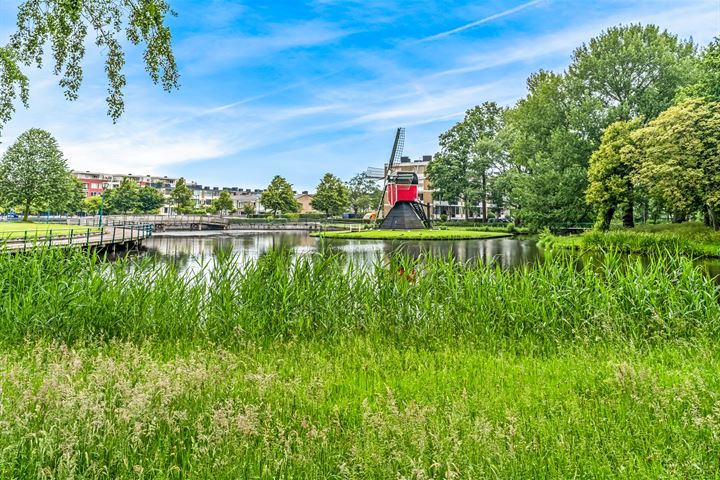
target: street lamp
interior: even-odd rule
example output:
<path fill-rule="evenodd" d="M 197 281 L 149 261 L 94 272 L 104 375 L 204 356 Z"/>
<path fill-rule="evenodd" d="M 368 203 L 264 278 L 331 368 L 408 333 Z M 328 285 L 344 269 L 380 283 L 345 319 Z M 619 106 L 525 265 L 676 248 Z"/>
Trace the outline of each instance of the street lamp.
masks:
<path fill-rule="evenodd" d="M 99 227 L 103 227 L 103 212 L 104 202 L 105 190 L 109 187 L 109 183 L 103 183 L 102 186 L 103 192 L 102 190 L 101 197 L 101 203 L 99 213 Z"/>

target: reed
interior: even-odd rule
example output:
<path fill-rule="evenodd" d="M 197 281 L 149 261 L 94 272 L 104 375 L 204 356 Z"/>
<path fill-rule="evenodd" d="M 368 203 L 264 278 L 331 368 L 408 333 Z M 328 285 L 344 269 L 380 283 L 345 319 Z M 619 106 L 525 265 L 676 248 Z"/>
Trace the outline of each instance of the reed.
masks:
<path fill-rule="evenodd" d="M 369 267 L 358 266 L 339 255 L 321 253 L 294 258 L 289 252 L 276 251 L 242 267 L 232 253 L 219 253 L 213 261 L 184 272 L 175 264 L 158 263 L 151 259 L 126 259 L 111 263 L 80 252 L 42 251 L 28 255 L 0 256 L 0 338 L 14 343 L 29 338 L 47 338 L 68 342 L 118 338 L 126 340 L 205 340 L 228 344 L 244 339 L 338 338 L 367 335 L 407 342 L 443 341 L 458 338 L 551 349 L 568 342 L 593 340 L 650 343 L 669 339 L 717 338 L 720 329 L 720 307 L 716 283 L 688 260 L 678 257 L 655 257 L 646 262 L 624 259 L 611 253 L 595 264 L 583 266 L 574 256 L 553 256 L 541 265 L 506 271 L 479 263 L 462 264 L 447 258 L 424 257 L 416 261 L 401 256 Z"/>

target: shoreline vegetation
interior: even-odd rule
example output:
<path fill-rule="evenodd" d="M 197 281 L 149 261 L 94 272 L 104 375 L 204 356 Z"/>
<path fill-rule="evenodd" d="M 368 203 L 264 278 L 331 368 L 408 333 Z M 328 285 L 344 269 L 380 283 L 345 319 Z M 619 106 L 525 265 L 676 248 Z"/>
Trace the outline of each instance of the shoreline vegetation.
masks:
<path fill-rule="evenodd" d="M 643 262 L 608 253 L 600 263 L 583 265 L 572 255 L 553 255 L 537 267 L 503 271 L 479 262 L 465 264 L 446 258 L 393 257 L 370 268 L 356 267 L 340 254 L 318 253 L 293 257 L 289 251 L 274 251 L 241 268 L 230 251 L 218 251 L 214 260 L 187 273 L 176 265 L 129 258 L 110 263 L 95 254 L 46 250 L 18 256 L 0 256 L 0 343 L 0 425 L 0 478 L 51 478 L 362 478 L 607 477 L 624 470 L 643 477 L 708 478 L 718 474 L 720 378 L 720 308 L 717 285 L 688 259 L 668 255 Z"/>
<path fill-rule="evenodd" d="M 585 251 L 615 251 L 621 253 L 644 254 L 670 254 L 703 257 L 720 258 L 720 232 L 699 223 L 687 223 L 678 224 L 639 225 L 632 229 L 618 229 L 605 232 L 594 230 L 579 235 L 559 236 L 544 232 L 540 237 L 540 245 L 546 248 L 555 248 Z"/>
<path fill-rule="evenodd" d="M 315 232 L 310 234 L 311 236 L 329 239 L 386 240 L 459 240 L 482 239 L 509 237 L 514 234 L 503 227 L 495 230 L 468 227 L 466 228 L 450 228 L 407 230 L 391 230 L 371 229 L 356 231 L 331 231 Z"/>

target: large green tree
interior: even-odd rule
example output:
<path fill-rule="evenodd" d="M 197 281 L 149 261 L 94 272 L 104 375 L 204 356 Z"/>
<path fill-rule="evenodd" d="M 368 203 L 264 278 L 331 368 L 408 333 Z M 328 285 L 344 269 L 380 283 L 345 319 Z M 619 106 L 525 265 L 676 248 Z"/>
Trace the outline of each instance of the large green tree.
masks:
<path fill-rule="evenodd" d="M 0 202 L 7 206 L 19 206 L 24 212 L 23 221 L 27 221 L 31 209 L 39 209 L 64 210 L 67 205 L 69 196 L 73 195 L 73 183 L 68 170 L 66 161 L 55 138 L 49 132 L 39 129 L 30 129 L 19 136 L 4 154 L 0 163 Z"/>
<path fill-rule="evenodd" d="M 138 210 L 143 213 L 156 213 L 162 206 L 166 204 L 166 200 L 165 197 L 161 191 L 151 186 L 147 185 L 140 188 L 138 192 Z"/>
<path fill-rule="evenodd" d="M 105 70 L 108 81 L 107 111 L 115 122 L 124 110 L 123 88 L 127 85 L 123 69 L 125 62 L 125 49 L 128 45 L 144 47 L 145 68 L 153 82 L 158 83 L 167 91 L 178 87 L 178 73 L 171 45 L 171 34 L 165 22 L 168 16 L 174 14 L 166 0 L 23 0 L 18 7 L 17 28 L 6 46 L 0 46 L 0 129 L 12 117 L 17 100 L 28 106 L 29 81 L 22 67 L 43 67 L 45 61 L 51 60 L 53 72 L 60 77 L 60 85 L 69 101 L 77 99 L 83 76 L 83 60 L 88 44 L 88 35 L 92 33 L 94 42 L 105 56 Z"/>
<path fill-rule="evenodd" d="M 363 213 L 378 205 L 382 193 L 382 189 L 378 185 L 377 181 L 368 177 L 366 173 L 362 172 L 351 178 L 347 183 L 349 198 L 349 206 L 355 214 Z"/>
<path fill-rule="evenodd" d="M 626 206 L 634 203 L 634 189 L 632 179 L 635 165 L 632 150 L 634 142 L 630 135 L 641 126 L 642 119 L 638 118 L 630 121 L 619 121 L 612 124 L 605 130 L 600 146 L 591 155 L 588 173 L 589 185 L 586 194 L 587 202 L 597 210 L 598 214 L 596 225 L 600 230 L 608 230 L 612 219 L 617 208 L 621 207 L 625 213 L 623 217 L 623 223 L 625 227 L 634 227 L 633 215 L 627 215 L 633 211 Z"/>
<path fill-rule="evenodd" d="M 326 173 L 321 180 L 316 189 L 316 192 L 311 201 L 311 206 L 318 211 L 324 212 L 327 216 L 338 215 L 342 214 L 349 205 L 349 196 L 348 189 L 338 177 L 330 173 Z"/>
<path fill-rule="evenodd" d="M 106 208 L 108 212 L 117 213 L 132 213 L 140 211 L 140 188 L 138 184 L 135 180 L 128 178 L 123 178 L 118 187 L 108 190 L 105 196 Z"/>
<path fill-rule="evenodd" d="M 592 109 L 587 103 L 573 98 L 569 91 L 564 76 L 546 71 L 541 71 L 530 76 L 527 82 L 529 93 L 506 114 L 506 127 L 501 136 L 510 153 L 511 165 L 503 175 L 501 183 L 508 192 L 508 199 L 514 206 L 516 220 L 533 228 L 586 220 L 589 215 L 589 209 L 583 200 L 587 184 L 587 170 L 588 160 L 594 145 L 587 130 L 593 128 Z"/>
<path fill-rule="evenodd" d="M 605 125 L 618 120 L 625 120 L 642 116 L 650 121 L 671 105 L 678 90 L 695 79 L 696 64 L 695 47 L 691 41 L 683 41 L 654 25 L 631 24 L 611 27 L 574 51 L 573 60 L 568 70 L 570 78 L 577 82 L 578 94 L 584 93 L 597 100 L 605 111 Z"/>
<path fill-rule="evenodd" d="M 428 175 L 437 198 L 449 201 L 463 200 L 467 217 L 472 204 L 481 202 L 483 218 L 487 220 L 487 206 L 489 178 L 492 173 L 498 171 L 505 158 L 504 151 L 497 137 L 503 126 L 505 109 L 494 102 L 486 102 L 467 111 L 463 120 L 452 127 L 440 136 L 440 151 L 428 165 Z"/>
<path fill-rule="evenodd" d="M 720 228 L 720 102 L 709 102 L 699 99 L 689 99 L 675 106 L 671 107 L 646 126 L 633 134 L 633 138 L 636 143 L 635 154 L 639 165 L 635 174 L 636 183 L 646 188 L 651 195 L 661 199 L 670 206 L 678 218 L 685 218 L 694 211 L 703 210 L 707 224 Z"/>
<path fill-rule="evenodd" d="M 691 41 L 683 41 L 654 25 L 633 24 L 611 27 L 574 51 L 573 60 L 568 70 L 568 85 L 572 91 L 572 95 L 578 98 L 584 97 L 596 109 L 592 119 L 602 129 L 615 121 L 624 121 L 636 118 L 651 120 L 671 105 L 679 90 L 696 79 L 697 59 L 695 55 L 695 47 Z M 634 201 L 624 202 L 623 223 L 629 227 L 634 226 Z"/>
<path fill-rule="evenodd" d="M 188 187 L 185 179 L 181 176 L 177 181 L 170 195 L 176 212 L 182 214 L 191 212 L 194 206 L 193 195 L 192 190 Z"/>
<path fill-rule="evenodd" d="M 299 211 L 300 206 L 296 199 L 291 185 L 282 176 L 275 176 L 260 197 L 260 203 L 274 214 L 281 213 L 295 213 Z"/>

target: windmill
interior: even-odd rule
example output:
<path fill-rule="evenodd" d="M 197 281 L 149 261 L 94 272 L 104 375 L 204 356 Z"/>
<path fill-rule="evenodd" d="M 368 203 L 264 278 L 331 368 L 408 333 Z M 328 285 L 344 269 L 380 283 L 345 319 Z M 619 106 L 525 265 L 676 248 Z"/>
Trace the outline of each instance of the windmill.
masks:
<path fill-rule="evenodd" d="M 384 180 L 381 198 L 377 211 L 376 222 L 383 213 L 386 194 L 392 207 L 387 216 L 383 218 L 379 228 L 384 229 L 412 229 L 431 228 L 431 224 L 422 206 L 417 200 L 418 178 L 415 173 L 407 172 L 393 172 L 393 168 L 401 159 L 405 138 L 405 128 L 398 128 L 387 168 L 380 177 L 376 169 L 368 169 L 368 176 L 372 175 L 376 178 Z"/>
<path fill-rule="evenodd" d="M 383 213 L 384 209 L 384 203 L 388 182 L 388 178 L 390 177 L 394 164 L 400 160 L 403 151 L 405 138 L 405 129 L 401 127 L 397 129 L 393 146 L 388 164 L 387 171 L 382 171 L 383 186 L 381 198 L 378 206 L 376 220 L 377 221 Z"/>

